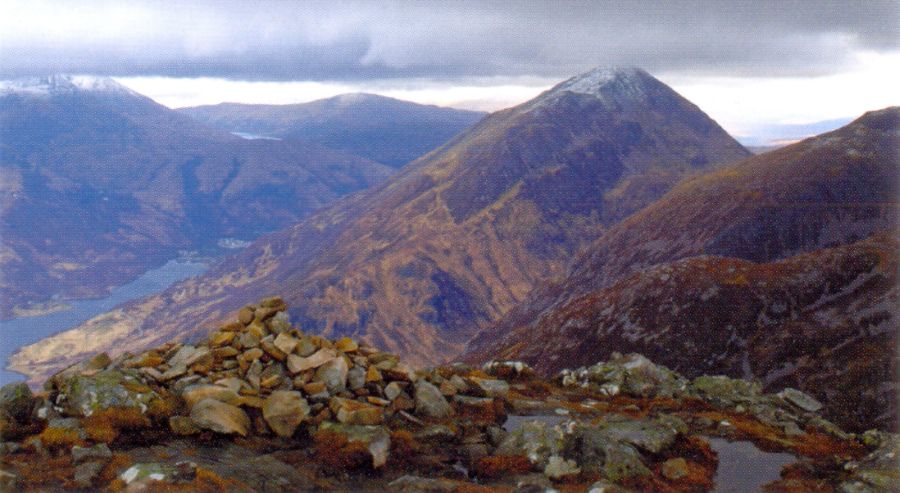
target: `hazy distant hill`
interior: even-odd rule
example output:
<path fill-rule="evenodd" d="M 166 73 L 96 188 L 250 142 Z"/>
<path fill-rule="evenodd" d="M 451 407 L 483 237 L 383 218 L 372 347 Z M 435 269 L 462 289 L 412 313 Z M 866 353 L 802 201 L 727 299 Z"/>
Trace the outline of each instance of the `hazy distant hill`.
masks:
<path fill-rule="evenodd" d="M 52 295 L 83 296 L 99 294 L 174 256 L 177 250 L 195 248 L 227 236 L 249 239 L 293 222 L 341 196 L 376 184 L 390 175 L 390 168 L 344 151 L 331 150 L 315 143 L 244 140 L 228 133 L 206 127 L 108 79 L 56 76 L 43 79 L 8 82 L 0 84 L 0 234 L 3 240 L 0 255 L 0 314 L 7 317 L 14 305 L 47 299 Z"/>
<path fill-rule="evenodd" d="M 413 363 L 435 362 L 456 355 L 477 330 L 493 322 L 545 280 L 564 274 L 572 256 L 616 222 L 657 199 L 683 177 L 750 154 L 695 106 L 646 73 L 636 69 L 598 69 L 569 80 L 523 105 L 492 114 L 438 150 L 408 165 L 385 184 L 329 208 L 292 227 L 263 238 L 202 277 L 176 285 L 160 295 L 119 308 L 72 331 L 31 346 L 14 358 L 17 370 L 32 374 L 44 373 L 86 352 L 134 350 L 176 336 L 195 336 L 228 317 L 243 304 L 267 294 L 283 294 L 304 329 L 335 336 L 349 333 L 401 354 Z"/>
<path fill-rule="evenodd" d="M 522 358 L 547 372 L 603 359 L 613 351 L 638 351 L 690 375 L 715 372 L 761 379 L 772 388 L 796 386 L 826 401 L 830 413 L 852 428 L 895 425 L 896 364 L 894 354 L 900 322 L 900 292 L 897 287 L 897 243 L 900 109 L 893 108 L 869 113 L 842 129 L 735 164 L 683 183 L 654 204 L 611 229 L 574 262 L 566 280 L 543 288 L 471 341 L 465 360 L 477 361 L 500 357 Z"/>
<path fill-rule="evenodd" d="M 259 105 L 228 103 L 179 109 L 178 111 L 205 123 L 227 131 L 282 138 L 298 138 L 318 143 L 330 148 L 343 150 L 395 167 L 399 167 L 439 146 L 485 116 L 482 112 L 466 111 L 419 104 L 371 94 L 347 94 L 302 104 L 278 105 Z"/>

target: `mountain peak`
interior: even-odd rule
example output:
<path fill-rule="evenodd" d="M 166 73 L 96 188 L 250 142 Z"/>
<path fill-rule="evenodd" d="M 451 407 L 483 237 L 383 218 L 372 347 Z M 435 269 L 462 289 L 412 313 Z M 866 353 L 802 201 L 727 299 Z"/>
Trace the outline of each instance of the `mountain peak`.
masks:
<path fill-rule="evenodd" d="M 13 93 L 39 95 L 62 94 L 80 92 L 101 92 L 123 94 L 137 94 L 109 77 L 103 77 L 83 75 L 54 74 L 44 77 L 35 77 L 3 81 L 0 81 L 0 95 Z"/>
<path fill-rule="evenodd" d="M 559 84 L 553 88 L 553 92 L 560 92 L 565 91 L 593 95 L 600 95 L 601 89 L 612 83 L 619 83 L 631 86 L 639 86 L 647 75 L 647 73 L 640 69 L 635 67 L 611 67 L 601 66 L 584 73 L 571 78 Z"/>

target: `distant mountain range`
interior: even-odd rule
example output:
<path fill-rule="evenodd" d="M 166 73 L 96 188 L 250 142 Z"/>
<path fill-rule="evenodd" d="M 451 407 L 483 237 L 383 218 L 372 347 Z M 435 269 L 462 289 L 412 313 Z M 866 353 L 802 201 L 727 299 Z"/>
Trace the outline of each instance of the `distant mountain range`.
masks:
<path fill-rule="evenodd" d="M 231 132 L 286 139 L 299 139 L 320 144 L 328 148 L 342 150 L 394 167 L 399 167 L 437 147 L 484 117 L 486 113 L 423 105 L 371 94 L 358 93 L 341 95 L 308 103 L 284 105 L 259 105 L 230 103 L 177 109 L 180 113 L 188 115 L 203 123 Z"/>
<path fill-rule="evenodd" d="M 584 252 L 562 282 L 546 286 L 472 340 L 464 359 L 474 362 L 497 357 L 522 358 L 546 372 L 607 358 L 612 351 L 638 351 L 690 375 L 715 372 L 761 380 L 771 388 L 798 387 L 829 403 L 829 414 L 853 429 L 893 425 L 898 417 L 894 399 L 898 390 L 894 355 L 900 318 L 897 261 L 898 182 L 900 169 L 897 157 L 900 108 L 868 113 L 842 129 L 714 171 L 679 185 L 660 200 L 611 229 Z"/>
<path fill-rule="evenodd" d="M 105 78 L 56 76 L 0 83 L 0 192 L 2 251 L 0 255 L 0 316 L 9 317 L 14 307 L 60 295 L 64 297 L 97 296 L 176 256 L 178 250 L 204 248 L 227 236 L 247 240 L 292 223 L 340 197 L 381 182 L 394 171 L 391 167 L 343 150 L 306 140 L 247 140 L 200 123 Z M 458 112 L 396 101 L 398 118 L 408 123 L 422 116 L 422 126 L 439 125 L 446 114 L 449 128 L 460 120 Z M 377 126 L 391 120 L 393 107 L 383 105 L 379 114 L 354 113 L 354 108 L 326 104 L 317 114 L 324 120 L 355 119 L 358 126 Z M 412 140 L 407 144 L 395 140 L 383 145 L 382 152 L 410 155 L 440 141 L 434 136 L 427 142 Z M 338 147 L 352 147 L 352 142 L 334 134 L 329 142 Z"/>
<path fill-rule="evenodd" d="M 659 198 L 682 178 L 750 154 L 698 108 L 643 71 L 635 69 L 598 69 L 564 82 L 528 103 L 492 114 L 435 151 L 410 164 L 385 183 L 316 214 L 294 226 L 265 237 L 204 276 L 178 284 L 157 296 L 118 309 L 77 329 L 28 348 L 14 358 L 16 370 L 42 375 L 86 352 L 135 350 L 175 336 L 195 338 L 249 301 L 274 293 L 283 295 L 304 329 L 333 336 L 352 335 L 399 353 L 414 363 L 436 362 L 457 355 L 476 331 L 491 324 L 539 285 L 564 273 L 571 258 L 611 226 Z"/>

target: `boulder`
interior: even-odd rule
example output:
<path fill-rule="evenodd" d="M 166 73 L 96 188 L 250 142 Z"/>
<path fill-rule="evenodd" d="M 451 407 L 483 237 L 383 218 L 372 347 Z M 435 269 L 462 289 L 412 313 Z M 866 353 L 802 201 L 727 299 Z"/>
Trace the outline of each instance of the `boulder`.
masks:
<path fill-rule="evenodd" d="M 776 395 L 787 402 L 807 412 L 816 412 L 822 409 L 823 405 L 817 400 L 811 396 L 799 390 L 791 388 L 786 388 Z"/>
<path fill-rule="evenodd" d="M 142 414 L 162 403 L 164 399 L 153 390 L 142 382 L 137 373 L 130 370 L 109 369 L 101 371 L 91 376 L 77 374 L 64 379 L 60 383 L 60 396 L 58 400 L 62 402 L 65 410 L 69 415 L 85 417 L 90 416 L 96 412 L 113 408 L 136 409 Z"/>
<path fill-rule="evenodd" d="M 310 409 L 308 404 L 299 391 L 274 391 L 264 402 L 262 408 L 263 417 L 271 429 L 278 435 L 284 437 L 291 437 L 309 413 Z"/>
<path fill-rule="evenodd" d="M 364 444 L 372 457 L 372 464 L 374 468 L 382 467 L 386 462 L 388 458 L 391 443 L 389 430 L 383 426 L 373 426 L 351 425 L 330 422 L 326 420 L 319 428 L 319 432 L 332 432 L 343 436 L 351 443 L 355 442 Z"/>
<path fill-rule="evenodd" d="M 453 409 L 442 394 L 439 389 L 425 379 L 419 379 L 415 385 L 415 409 L 417 415 L 438 419 L 443 419 L 453 415 Z"/>
<path fill-rule="evenodd" d="M 205 384 L 197 384 L 188 386 L 183 390 L 181 395 L 188 409 L 192 408 L 194 405 L 202 400 L 209 398 L 234 405 L 239 405 L 241 401 L 241 397 L 231 388 L 219 385 Z"/>
<path fill-rule="evenodd" d="M 194 425 L 202 429 L 206 429 L 223 434 L 238 434 L 245 437 L 250 430 L 251 422 L 249 418 L 241 408 L 213 399 L 208 398 L 200 401 L 191 408 L 190 418 Z"/>
<path fill-rule="evenodd" d="M 29 387 L 23 382 L 17 382 L 4 385 L 0 390 L 0 413 L 4 413 L 18 421 L 24 422 L 29 420 L 32 410 L 36 401 Z"/>
<path fill-rule="evenodd" d="M 473 392 L 482 397 L 496 397 L 505 398 L 508 394 L 509 390 L 509 386 L 507 382 L 503 380 L 473 377 L 469 378 L 474 387 Z"/>
<path fill-rule="evenodd" d="M 340 423 L 355 425 L 377 425 L 383 423 L 384 419 L 384 413 L 383 408 L 373 405 L 349 399 L 336 397 L 331 399 L 329 405 L 332 411 Z"/>

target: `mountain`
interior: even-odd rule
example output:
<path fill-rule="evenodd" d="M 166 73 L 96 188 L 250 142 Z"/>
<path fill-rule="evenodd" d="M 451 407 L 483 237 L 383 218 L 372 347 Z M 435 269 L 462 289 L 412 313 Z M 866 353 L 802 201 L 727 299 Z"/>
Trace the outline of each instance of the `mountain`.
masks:
<path fill-rule="evenodd" d="M 615 222 L 657 199 L 682 177 L 750 154 L 700 110 L 650 75 L 638 69 L 598 69 L 561 83 L 528 103 L 490 115 L 442 147 L 405 167 L 386 183 L 332 206 L 289 228 L 265 237 L 201 277 L 178 284 L 157 296 L 123 306 L 77 328 L 23 349 L 11 359 L 16 370 L 31 375 L 45 374 L 88 352 L 136 350 L 173 337 L 198 337 L 246 303 L 272 293 L 283 294 L 292 307 L 290 313 L 306 330 L 334 337 L 348 334 L 400 354 L 416 365 L 456 356 L 475 332 L 493 322 L 538 285 L 563 274 L 571 257 Z"/>
<path fill-rule="evenodd" d="M 393 170 L 370 160 L 313 143 L 244 140 L 228 133 L 206 127 L 108 79 L 54 75 L 48 78 L 0 83 L 0 235 L 3 239 L 0 260 L 0 314 L 9 316 L 14 306 L 56 295 L 79 297 L 97 295 L 175 256 L 179 249 L 200 248 L 225 236 L 249 239 L 296 221 L 337 198 L 383 181 Z"/>
<path fill-rule="evenodd" d="M 746 378 L 757 377 L 774 390 L 789 385 L 809 391 L 827 403 L 830 414 L 855 430 L 871 425 L 894 426 L 897 416 L 893 398 L 898 388 L 894 355 L 898 328 L 897 247 L 900 107 L 867 113 L 842 129 L 717 170 L 681 184 L 658 201 L 611 229 L 586 250 L 563 281 L 544 287 L 472 340 L 463 359 L 474 362 L 501 356 L 523 358 L 547 372 L 602 357 L 614 351 L 640 351 L 690 375 L 717 372 Z"/>
<path fill-rule="evenodd" d="M 228 103 L 179 109 L 178 111 L 206 124 L 231 132 L 287 139 L 300 139 L 321 144 L 329 148 L 343 150 L 394 167 L 399 167 L 439 146 L 484 117 L 485 113 L 418 104 L 371 94 L 346 94 L 302 104 L 280 105 L 259 105 Z"/>

